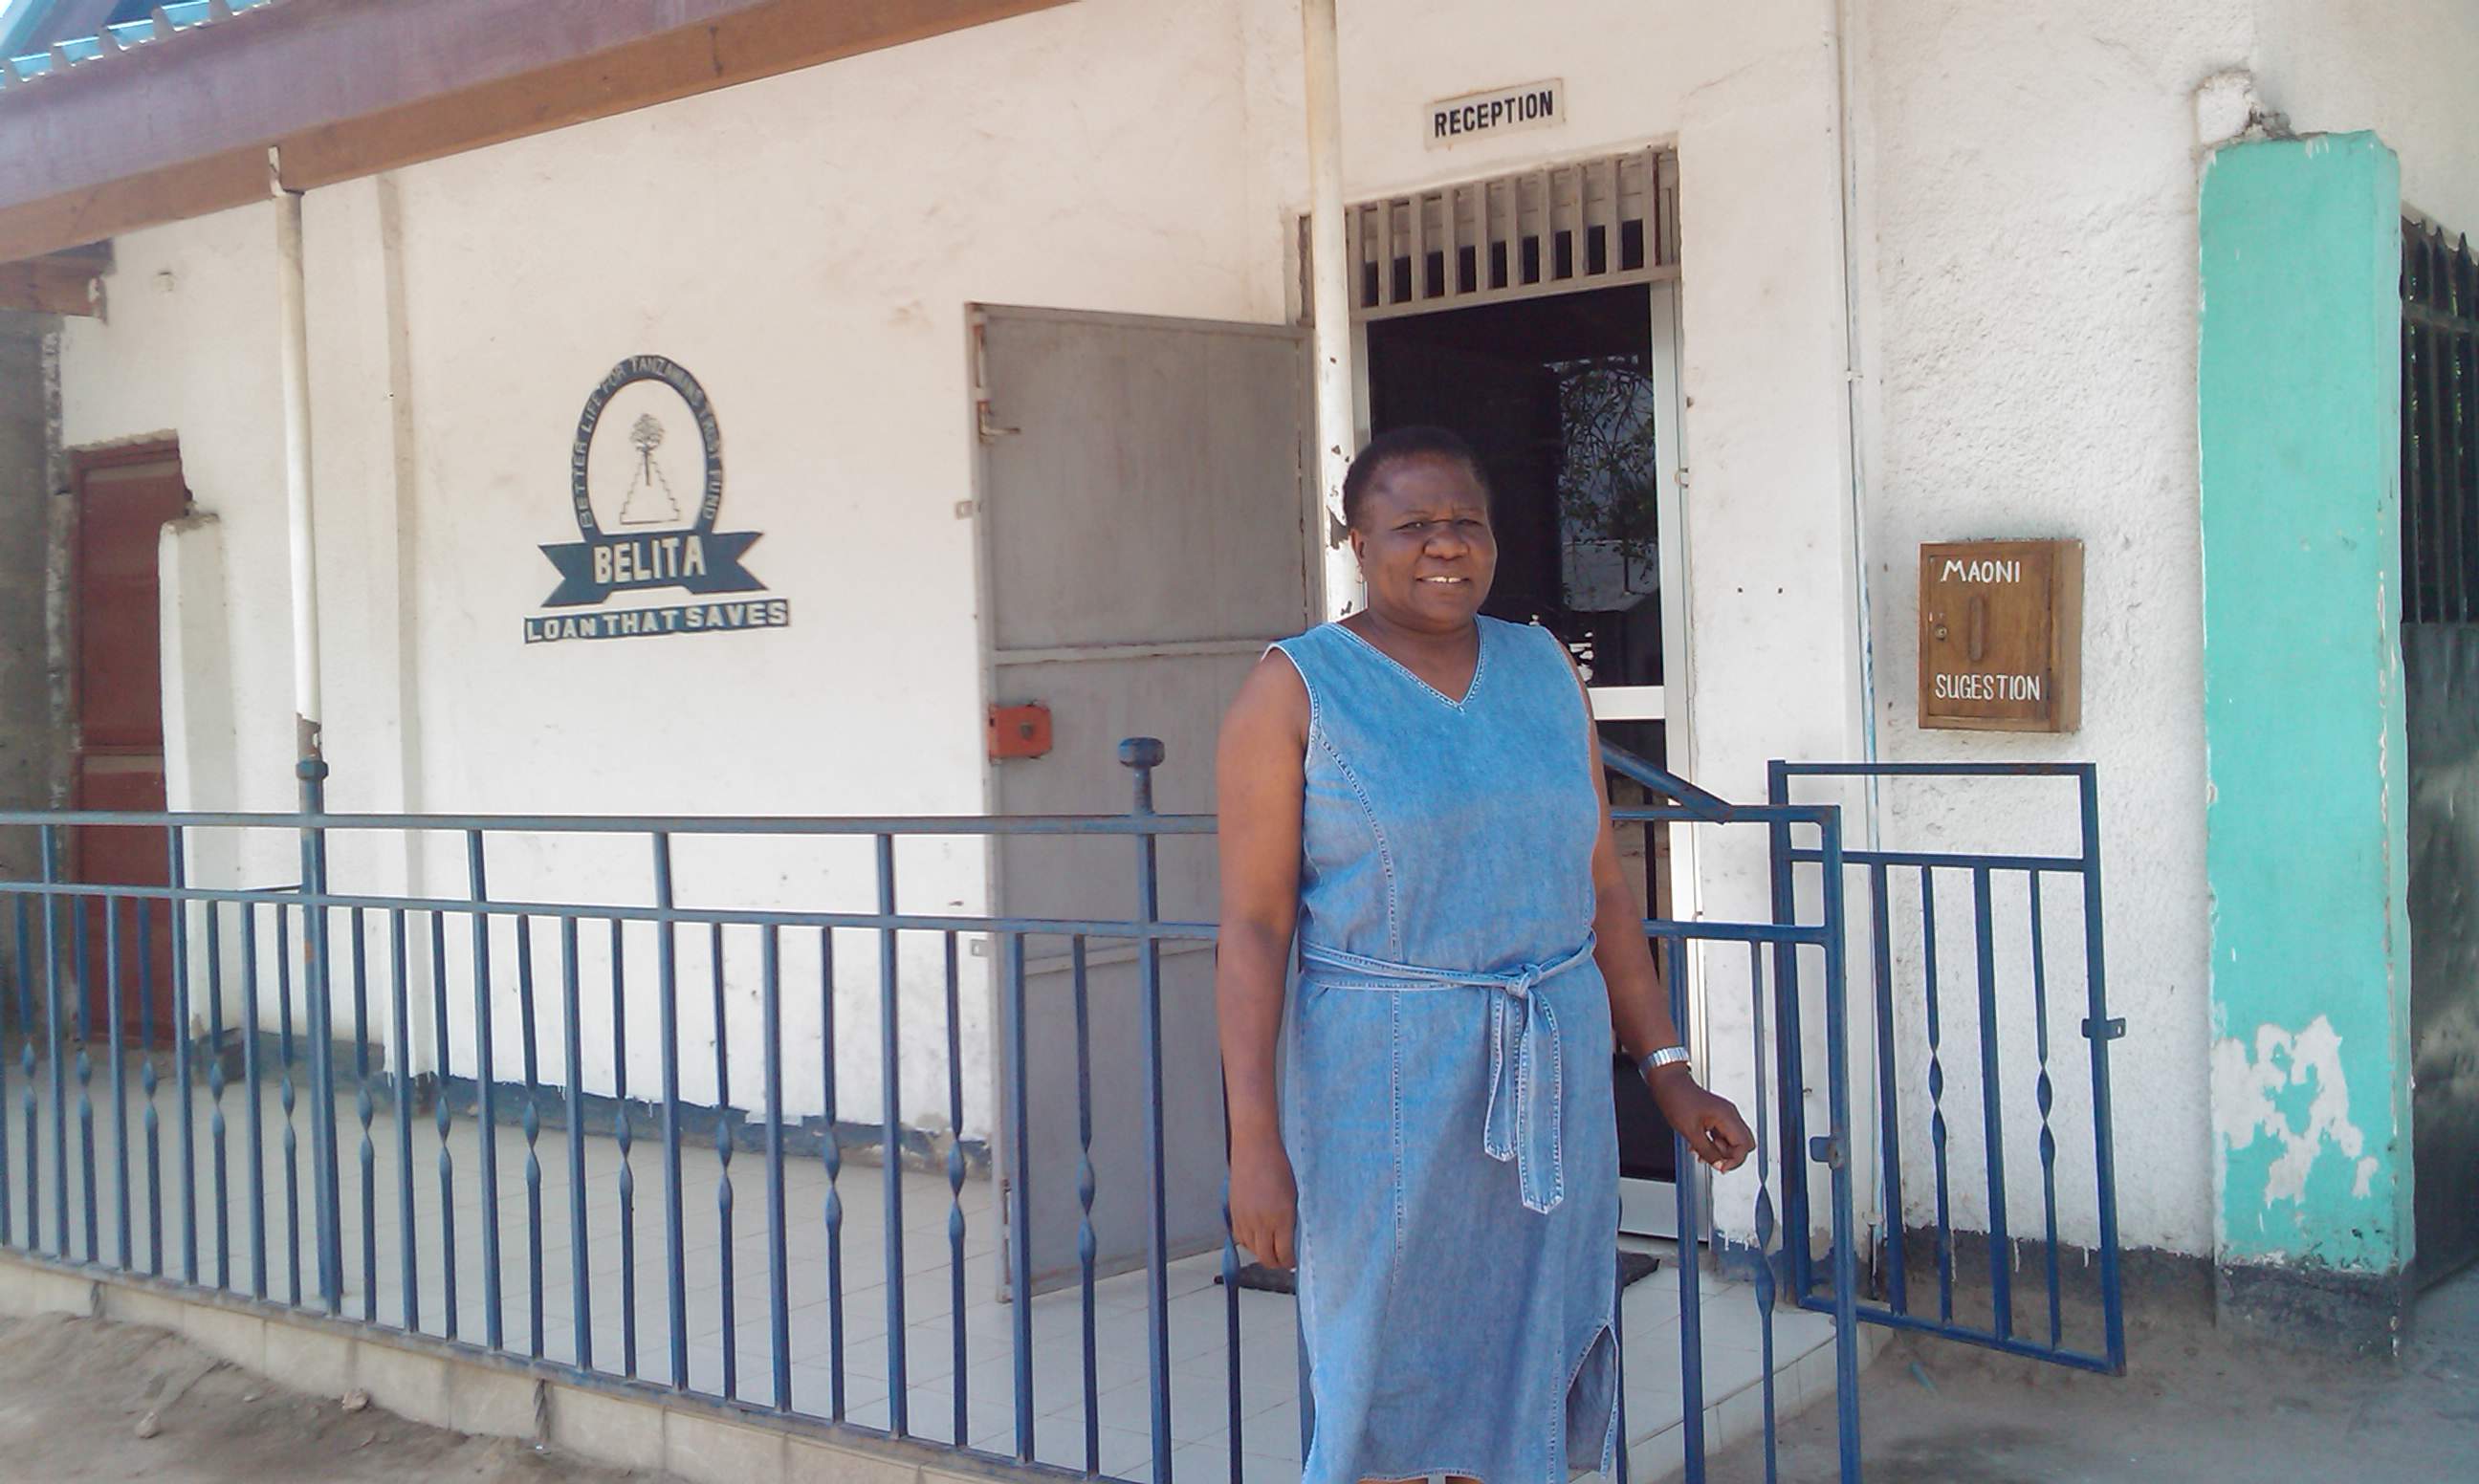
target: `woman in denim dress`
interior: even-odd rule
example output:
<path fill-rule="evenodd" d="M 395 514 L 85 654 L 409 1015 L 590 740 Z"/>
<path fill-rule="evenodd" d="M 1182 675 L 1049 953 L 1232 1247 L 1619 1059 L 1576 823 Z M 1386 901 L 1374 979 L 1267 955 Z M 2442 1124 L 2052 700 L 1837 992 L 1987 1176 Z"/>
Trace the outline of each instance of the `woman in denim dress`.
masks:
<path fill-rule="evenodd" d="M 1726 1170 L 1747 1157 L 1752 1139 L 1732 1106 L 1696 1085 L 1670 1017 L 1609 825 L 1598 751 L 1579 677 L 1546 629 L 1480 617 L 1496 561 L 1485 479 L 1469 446 L 1444 430 L 1414 427 L 1379 437 L 1352 464 L 1343 491 L 1350 536 L 1367 586 L 1367 609 L 1274 647 L 1246 681 L 1225 721 L 1218 758 L 1223 907 L 1216 985 L 1231 1129 L 1231 1204 L 1234 1234 L 1261 1262 L 1296 1268 L 1316 1421 L 1304 1477 L 1313 1484 L 1445 1476 L 1503 1484 L 1558 1484 L 1574 1469 L 1611 1469 L 1618 1446 L 1615 1332 L 1618 1170 L 1610 1066 L 1614 1040 L 1640 1062 L 1661 1113 L 1700 1159 Z M 1295 938 L 1299 971 L 1287 1057 L 1277 1056 Z"/>

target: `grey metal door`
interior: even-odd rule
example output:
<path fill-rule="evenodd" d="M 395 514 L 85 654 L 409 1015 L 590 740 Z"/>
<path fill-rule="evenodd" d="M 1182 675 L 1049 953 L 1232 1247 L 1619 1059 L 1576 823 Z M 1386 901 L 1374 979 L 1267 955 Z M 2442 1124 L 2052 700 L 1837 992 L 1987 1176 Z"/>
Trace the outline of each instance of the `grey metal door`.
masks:
<path fill-rule="evenodd" d="M 1308 345 L 1297 329 L 988 307 L 977 313 L 983 464 L 980 496 L 990 699 L 995 705 L 1045 704 L 1054 722 L 1051 752 L 992 763 L 992 806 L 1003 814 L 1110 813 L 1129 807 L 1131 776 L 1117 761 L 1116 743 L 1138 734 L 1163 739 L 1167 760 L 1156 775 L 1156 807 L 1168 814 L 1214 808 L 1214 744 L 1224 706 L 1268 641 L 1296 631 L 1310 620 Z M 1089 1131 L 1097 1269 L 1106 1275 L 1144 1260 L 1149 1198 L 1147 1058 L 1138 964 L 1131 944 L 1085 944 L 1085 1012 L 1079 1016 L 1072 944 L 1050 939 L 1028 945 L 1026 1118 L 1028 1197 L 1035 1290 L 1079 1273 L 1080 1170 Z M 1219 1245 L 1223 1130 L 1210 948 L 1168 946 L 1162 960 L 1163 1120 L 1168 1243 L 1172 1255 Z M 997 909 L 1009 916 L 1124 918 L 1135 913 L 1133 840 L 1033 837 L 999 841 L 995 860 Z M 1213 839 L 1188 835 L 1161 842 L 1161 913 L 1167 919 L 1210 921 L 1216 913 Z"/>

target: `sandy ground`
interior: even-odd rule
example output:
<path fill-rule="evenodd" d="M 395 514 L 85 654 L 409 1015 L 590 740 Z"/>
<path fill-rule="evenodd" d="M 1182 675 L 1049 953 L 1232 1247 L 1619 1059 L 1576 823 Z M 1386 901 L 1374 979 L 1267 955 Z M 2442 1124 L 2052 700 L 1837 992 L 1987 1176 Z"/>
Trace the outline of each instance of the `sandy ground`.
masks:
<path fill-rule="evenodd" d="M 341 1397 L 307 1397 L 218 1362 L 165 1331 L 83 1318 L 0 1318 L 0 1484 L 44 1484 L 73 1480 L 146 1480 L 192 1484 L 284 1484 L 288 1481 L 480 1481 L 484 1484 L 560 1481 L 564 1484 L 661 1484 L 654 1476 L 597 1470 L 508 1440 L 479 1440 L 406 1421 L 375 1408 L 348 1412 Z"/>
<path fill-rule="evenodd" d="M 2400 1362 L 2354 1362 L 2243 1343 L 2189 1318 L 2130 1324 L 2131 1375 L 2099 1377 L 1936 1342 L 1896 1341 L 1862 1378 L 1868 1484 L 2318 1484 L 2331 1479 L 2479 1481 L 2479 1269 L 2428 1294 Z M 595 1469 L 506 1440 L 478 1440 L 288 1391 L 220 1362 L 160 1330 L 78 1318 L 0 1318 L 0 1484 L 154 1479 L 178 1484 L 287 1484 L 291 1481 L 475 1481 L 490 1484 L 670 1484 L 662 1477 Z M 1801 1484 L 1837 1479 L 1833 1409 L 1825 1406 L 1784 1425 L 1779 1478 Z M 1762 1451 L 1749 1445 L 1714 1461 L 1714 1481 L 1763 1479 Z"/>
<path fill-rule="evenodd" d="M 1885 1350 L 1863 1376 L 1863 1439 L 1867 1484 L 2297 1484 L 2313 1481 L 2479 1481 L 2479 1268 L 2432 1290 L 2421 1305 L 2412 1339 L 2399 1361 L 2353 1362 L 2241 1343 L 2192 1318 L 2129 1325 L 2130 1374 L 2123 1379 L 2084 1374 L 1943 1343 L 1903 1339 Z M 1784 1428 L 1780 1478 L 1801 1484 L 1838 1478 L 1830 1406 L 1812 1410 Z M 1744 1446 L 1713 1471 L 1714 1480 L 1762 1479 L 1762 1453 Z"/>

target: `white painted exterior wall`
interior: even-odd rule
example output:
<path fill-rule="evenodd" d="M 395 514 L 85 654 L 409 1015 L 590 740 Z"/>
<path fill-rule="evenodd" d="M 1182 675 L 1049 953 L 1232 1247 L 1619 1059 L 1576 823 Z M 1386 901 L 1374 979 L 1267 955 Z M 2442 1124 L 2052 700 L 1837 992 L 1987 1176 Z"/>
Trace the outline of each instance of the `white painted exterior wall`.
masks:
<path fill-rule="evenodd" d="M 974 556 L 965 307 L 975 301 L 1272 322 L 1297 312 L 1293 220 L 1307 199 L 1296 8 L 1280 0 L 1083 3 L 316 192 L 306 217 L 333 808 L 535 812 L 975 813 L 984 804 Z M 2309 128 L 2398 127 L 2415 200 L 2479 223 L 2457 76 L 2366 11 L 2446 13 L 2442 0 L 2348 9 L 2244 0 L 2169 9 L 2121 2 L 2067 18 L 2023 6 L 1862 0 L 1850 6 L 1860 389 L 1856 513 L 1847 402 L 1838 8 L 1367 0 L 1342 13 L 1346 196 L 1357 199 L 1662 142 L 1681 160 L 1683 370 L 1693 777 L 1731 798 L 1760 796 L 1769 757 L 2093 757 L 2102 769 L 2118 1053 L 2121 1208 L 2129 1245 L 2211 1250 L 2195 458 L 2193 88 L 2223 68 L 2264 65 L 2266 97 Z M 189 663 L 183 685 L 229 687 L 237 754 L 230 769 L 175 769 L 177 807 L 292 806 L 272 212 L 261 207 L 120 238 L 109 322 L 73 324 L 64 348 L 66 440 L 74 447 L 174 430 L 199 500 L 218 515 L 227 658 Z M 616 360 L 666 354 L 702 378 L 726 435 L 725 529 L 763 530 L 749 566 L 793 607 L 790 628 L 725 636 L 524 646 L 519 627 L 554 580 L 537 545 L 571 538 L 564 471 L 581 401 Z M 1911 725 L 1916 543 L 1971 535 L 2079 535 L 2089 552 L 2083 731 L 2057 740 L 1921 732 Z M 683 901 L 865 908 L 871 882 L 856 849 L 681 843 Z M 491 859 L 494 894 L 648 899 L 644 848 L 513 841 Z M 1546 76 L 1567 84 L 1565 123 L 1433 150 L 1418 129 L 1428 100 Z M 2049 847 L 1977 793 L 1891 791 L 1878 825 L 1892 845 Z M 842 953 L 845 1111 L 876 1115 L 874 950 L 856 936 Z M 463 848 L 452 836 L 418 850 L 339 849 L 338 878 L 461 895 Z M 984 854 L 961 842 L 904 854 L 906 907 L 984 909 Z M 1708 915 L 1763 913 L 1762 839 L 1709 831 L 1701 883 Z M 683 943 L 687 1096 L 712 1097 L 703 959 Z M 924 1036 L 903 1073 L 907 1119 L 944 1123 L 943 1050 Z M 786 1031 L 795 1112 L 815 1111 L 816 1007 L 793 1002 Z M 965 1031 L 969 1126 L 987 1128 L 990 1030 L 976 1002 Z M 2065 1139 L 2066 1237 L 2089 1241 L 2092 1206 Z M 1713 994 L 1711 1043 L 1745 1044 L 1745 994 Z M 936 959 L 923 944 L 907 1021 L 937 1025 Z M 292 881 L 289 836 L 236 865 L 238 880 Z M 2078 1112 L 2082 1043 L 2057 1045 L 2060 1128 Z M 2345 86 L 2337 38 L 2402 64 Z M 652 1027 L 631 1023 L 631 1089 L 652 1087 Z M 2028 1105 L 2009 1120 L 2009 1164 L 2036 1172 Z M 456 995 L 449 1062 L 469 1070 L 472 1028 Z M 587 1086 L 609 1087 L 608 1039 L 587 1036 Z M 754 1027 L 755 984 L 733 984 L 732 1023 Z M 1956 1159 L 1971 1160 L 1977 1117 L 1955 1117 Z M 2012 1198 L 2018 1227 L 2039 1211 L 2034 1180 Z M 2010 1067 L 2033 1054 L 2019 1022 L 2005 1040 Z"/>
<path fill-rule="evenodd" d="M 2473 161 L 2473 141 L 2479 139 L 2479 110 L 2468 86 L 2473 55 L 2479 55 L 2479 11 L 2457 0 L 2258 0 L 2255 69 L 2262 99 L 2301 133 L 2373 130 L 2400 156 L 2405 204 L 2455 233 L 2479 233 L 2479 162 Z"/>
<path fill-rule="evenodd" d="M 2209 1252 L 2211 1237 L 2200 549 L 2195 511 L 2196 166 L 2192 90 L 2211 73 L 2246 64 L 2246 6 L 2112 6 L 2072 18 L 2001 4 L 1904 3 L 1870 4 L 1860 46 L 1869 78 L 1862 196 L 1875 250 L 1869 338 L 1870 547 L 1878 745 L 1889 759 L 2046 758 L 2094 760 L 2101 777 L 2111 1012 L 2128 1017 L 2129 1036 L 2114 1045 L 2122 1231 L 2128 1244 Z M 2055 738 L 1917 729 L 1917 545 L 1928 540 L 2077 537 L 2085 545 L 2083 730 Z M 1883 836 L 1895 848 L 2074 852 L 2071 786 L 2005 781 L 1957 786 L 1891 782 L 1884 791 Z M 1984 1157 L 1969 881 L 1948 873 L 1938 883 L 1947 1122 L 1955 1168 L 1978 1171 Z M 2032 1066 L 2028 935 L 2018 878 L 2000 929 L 2010 1212 L 2016 1231 L 2037 1231 L 2042 1213 Z M 2073 1014 L 2051 1011 L 2063 1236 L 2092 1241 L 2088 1057 Z M 1902 1011 L 1908 1219 L 1932 1221 L 1924 1016 L 1916 1003 Z M 2051 905 L 2053 967 L 2080 968 L 2079 913 Z M 1987 1192 L 1977 1177 L 1954 1182 L 1957 1220 L 1984 1226 Z M 1915 930 L 1898 933 L 1908 981 L 1922 973 Z M 1894 900 L 1916 914 L 1907 886 Z"/>
<path fill-rule="evenodd" d="M 2031 757 L 2095 760 L 2102 783 L 2110 1007 L 2130 1027 L 2113 1050 L 2121 1226 L 2127 1244 L 2208 1253 L 2213 1239 L 2199 532 L 2196 522 L 2197 166 L 2195 90 L 2216 72 L 2248 71 L 2262 101 L 2304 132 L 2376 129 L 2402 154 L 2406 197 L 2453 225 L 2479 220 L 2479 104 L 2449 79 L 2479 54 L 2479 24 L 2463 6 L 2405 3 L 2334 6 L 2283 0 L 2167 7 L 2117 4 L 2067 15 L 2017 6 L 1870 0 L 1853 41 L 1863 60 L 1861 199 L 1872 251 L 1865 305 L 1869 531 L 1878 743 L 1888 759 Z M 2073 536 L 2085 544 L 2083 730 L 2057 739 L 1919 730 L 1915 718 L 1918 543 L 1997 536 Z M 1887 844 L 1911 848 L 2070 850 L 2075 842 L 2064 786 L 2008 783 L 1956 788 L 1889 785 L 1880 816 Z M 1983 1163 L 1967 881 L 1940 883 L 1947 1111 L 1957 1168 Z M 2063 1236 L 2091 1241 L 2087 1054 L 2069 1007 L 2051 1016 Z M 2038 1230 L 2038 1124 L 2028 1092 L 2037 1052 L 2025 1015 L 2001 1013 L 2012 1229 Z M 1913 1093 L 1904 1111 L 1910 1220 L 1932 1219 L 1926 1099 Z M 2028 934 L 2019 888 L 1996 918 L 2007 1006 L 2027 1000 Z M 2080 985 L 2080 913 L 2051 901 L 2051 971 Z M 1925 1029 L 1916 1006 L 1905 1016 L 1905 1088 L 1926 1087 Z M 1953 1190 L 1959 1221 L 1985 1225 L 1985 1188 L 1964 1179 Z M 1920 973 L 1915 932 L 1898 935 L 1911 981 Z M 2026 800 L 2051 828 L 2027 835 Z"/>

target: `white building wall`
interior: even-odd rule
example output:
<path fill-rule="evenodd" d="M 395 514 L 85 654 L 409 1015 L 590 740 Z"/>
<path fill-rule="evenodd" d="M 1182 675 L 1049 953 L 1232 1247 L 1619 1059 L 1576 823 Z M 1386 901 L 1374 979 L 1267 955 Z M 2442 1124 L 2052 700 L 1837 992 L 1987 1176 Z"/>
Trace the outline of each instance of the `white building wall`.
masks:
<path fill-rule="evenodd" d="M 1854 41 L 1862 60 L 1860 202 L 1874 284 L 1866 314 L 1870 569 L 1878 745 L 1889 759 L 2091 759 L 2099 769 L 2111 1011 L 2130 1025 L 2113 1049 L 2121 1229 L 2127 1244 L 2207 1253 L 2212 1237 L 2209 1109 L 2199 540 L 2195 510 L 2196 146 L 2192 90 L 2248 56 L 2249 8 L 2239 0 L 2170 8 L 2128 3 L 2066 13 L 2005 4 L 1867 0 Z M 1916 726 L 1918 544 L 1972 537 L 2078 537 L 2086 556 L 2081 731 L 2057 737 L 1922 730 Z M 1883 837 L 1894 848 L 2071 853 L 2077 844 L 2070 784 L 1993 781 L 1964 785 L 1890 782 L 1883 793 Z M 1971 883 L 1950 872 L 1937 884 L 1945 1099 L 1958 1224 L 1986 1227 Z M 2009 1212 L 2015 1232 L 2037 1232 L 2042 1215 L 2025 887 L 2013 877 L 1996 913 Z M 2094 1241 L 2088 1059 L 2078 1006 L 2049 1013 L 2063 1236 Z M 1932 1219 L 1923 1006 L 1901 1007 L 1907 1216 L 1916 1225 Z M 2048 885 L 2050 971 L 2079 994 L 2082 916 L 2069 881 Z M 1917 888 L 1903 883 L 1894 895 L 1904 982 L 1918 984 Z"/>
<path fill-rule="evenodd" d="M 2470 85 L 2473 57 L 2479 57 L 2479 9 L 2456 0 L 2257 0 L 2259 40 L 2254 64 L 2259 91 L 2267 107 L 2287 115 L 2292 128 L 2302 133 L 2373 130 L 2400 156 L 2405 203 L 2453 233 L 2479 233 L 2479 101 Z"/>

